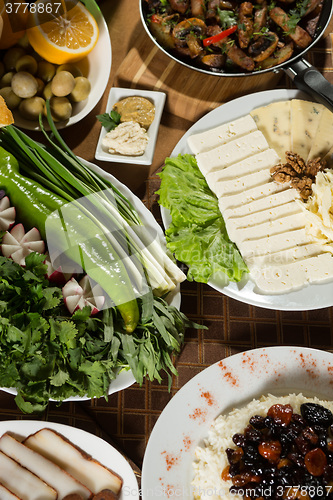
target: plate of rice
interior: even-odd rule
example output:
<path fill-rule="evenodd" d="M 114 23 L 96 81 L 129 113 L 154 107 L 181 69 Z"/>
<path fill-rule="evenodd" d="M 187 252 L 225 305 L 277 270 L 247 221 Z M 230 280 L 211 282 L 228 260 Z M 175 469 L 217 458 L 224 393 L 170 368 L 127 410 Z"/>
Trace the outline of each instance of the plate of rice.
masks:
<path fill-rule="evenodd" d="M 233 483 L 225 472 L 228 465 L 226 449 L 237 448 L 232 436 L 244 433 L 251 417 L 266 418 L 271 408 L 283 408 L 288 413 L 291 406 L 293 418 L 302 421 L 303 409 L 308 406 L 316 408 L 320 405 L 326 409 L 329 414 L 333 411 L 333 353 L 308 348 L 287 346 L 279 346 L 251 350 L 239 353 L 224 359 L 207 368 L 194 377 L 178 391 L 163 411 L 154 427 L 149 439 L 144 458 L 142 473 L 142 495 L 144 500 L 151 498 L 178 498 L 196 500 L 243 499 L 247 497 L 229 489 Z M 311 475 L 316 496 L 311 495 L 311 491 L 305 491 L 306 495 L 299 497 L 300 491 L 292 491 L 290 496 L 281 496 L 286 493 L 278 490 L 276 494 L 283 498 L 300 498 L 304 499 L 317 498 L 321 491 L 322 495 L 332 498 L 333 490 L 318 490 L 319 478 Z M 318 435 L 317 426 L 303 420 L 304 428 L 314 427 Z M 263 493 L 260 497 L 254 495 L 253 498 L 277 498 Z M 330 450 L 325 450 L 329 462 L 333 455 Z M 331 434 L 333 426 L 327 432 Z M 316 444 L 313 448 L 322 446 Z"/>

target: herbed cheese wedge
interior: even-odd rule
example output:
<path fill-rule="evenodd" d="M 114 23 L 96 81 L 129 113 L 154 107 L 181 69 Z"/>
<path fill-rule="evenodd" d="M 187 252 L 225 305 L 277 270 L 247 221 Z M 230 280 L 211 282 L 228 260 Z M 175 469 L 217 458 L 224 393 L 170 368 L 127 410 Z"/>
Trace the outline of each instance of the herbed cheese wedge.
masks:
<path fill-rule="evenodd" d="M 57 432 L 50 429 L 44 428 L 25 439 L 24 444 L 33 450 L 39 453 L 56 464 L 83 484 L 95 494 L 105 489 L 109 489 L 118 495 L 122 487 L 122 479 L 118 475 L 95 460 L 75 446 Z"/>
<path fill-rule="evenodd" d="M 88 499 L 92 496 L 92 492 L 85 486 L 55 464 L 38 453 L 37 453 L 6 433 L 0 439 L 0 450 L 24 467 L 29 470 L 56 490 L 60 499 L 70 494 L 77 494 L 81 495 L 83 499 Z"/>
<path fill-rule="evenodd" d="M 286 101 L 280 101 L 272 103 L 266 106 L 255 109 L 250 113 L 256 123 L 258 128 L 265 136 L 271 148 L 275 149 L 275 150 L 282 161 L 284 160 L 286 151 L 290 151 L 291 147 L 291 100 Z"/>
<path fill-rule="evenodd" d="M 296 99 L 291 100 L 291 152 L 298 154 L 305 160 L 307 159 L 313 141 L 323 112 L 325 108 L 322 104 Z"/>
<path fill-rule="evenodd" d="M 227 167 L 255 154 L 256 154 L 269 148 L 267 141 L 264 136 L 260 131 L 257 130 L 230 142 L 206 152 L 200 153 L 196 155 L 196 158 L 198 166 L 204 176 L 211 172 Z"/>
<path fill-rule="evenodd" d="M 0 483 L 2 484 L 21 499 L 24 500 L 57 500 L 57 492 L 34 474 L 0 451 Z"/>
<path fill-rule="evenodd" d="M 315 136 L 312 142 L 311 147 L 309 154 L 307 158 L 308 161 L 314 159 L 318 157 L 323 158 L 330 150 L 332 146 L 333 128 L 333 113 L 329 110 L 326 107 L 322 114 Z"/>
<path fill-rule="evenodd" d="M 230 122 L 221 125 L 217 127 L 204 132 L 195 134 L 188 137 L 187 142 L 193 154 L 196 154 L 208 151 L 256 130 L 257 130 L 256 124 L 250 115 L 245 115 L 245 116 Z"/>
<path fill-rule="evenodd" d="M 0 496 L 1 500 L 20 500 L 19 497 L 14 494 L 4 486 L 1 483 L 0 485 Z"/>

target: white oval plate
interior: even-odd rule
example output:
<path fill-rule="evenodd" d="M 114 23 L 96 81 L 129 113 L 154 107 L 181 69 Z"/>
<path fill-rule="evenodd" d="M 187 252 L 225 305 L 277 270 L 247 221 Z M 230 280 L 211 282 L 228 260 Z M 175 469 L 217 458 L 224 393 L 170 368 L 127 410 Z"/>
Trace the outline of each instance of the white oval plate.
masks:
<path fill-rule="evenodd" d="M 165 241 L 164 234 L 160 226 L 157 222 L 153 215 L 137 196 L 125 185 L 113 176 L 94 164 L 82 159 L 83 162 L 93 170 L 111 182 L 125 197 L 135 208 L 141 220 L 145 223 L 145 227 L 151 228 L 155 231 L 160 242 L 165 245 Z M 124 371 L 123 369 L 111 383 L 109 387 L 108 395 L 121 391 L 134 384 L 135 380 L 131 370 Z M 168 297 L 168 302 L 179 309 L 181 301 L 180 289 L 179 285 Z M 63 402 L 72 401 L 81 401 L 91 399 L 87 397 L 80 397 L 76 396 L 65 399 Z M 18 394 L 15 388 L 0 388 L 3 391 L 14 395 Z"/>
<path fill-rule="evenodd" d="M 25 438 L 29 435 L 43 428 L 49 428 L 55 430 L 69 440 L 75 445 L 106 467 L 110 468 L 120 476 L 123 480 L 123 485 L 119 500 L 124 500 L 129 497 L 134 500 L 139 500 L 138 485 L 133 471 L 126 459 L 117 450 L 104 440 L 92 434 L 77 428 L 61 424 L 44 421 L 12 420 L 0 422 L 0 436 L 7 432 L 13 433 L 19 439 Z"/>
<path fill-rule="evenodd" d="M 78 122 L 88 115 L 97 104 L 102 97 L 108 83 L 111 69 L 112 57 L 111 41 L 107 24 L 101 12 L 99 12 L 97 19 L 99 30 L 99 37 L 96 45 L 88 56 L 74 64 L 81 69 L 83 75 L 87 77 L 91 84 L 91 91 L 87 99 L 79 103 L 73 104 L 73 113 L 69 120 L 56 123 L 57 129 L 62 129 Z M 17 110 L 13 112 L 15 125 L 21 129 L 32 130 L 40 130 L 38 122 L 24 119 Z M 48 130 L 50 129 L 45 119 L 44 122 L 45 129 Z"/>
<path fill-rule="evenodd" d="M 191 483 L 193 477 L 192 464 L 195 458 L 194 453 L 196 447 L 203 444 L 203 439 L 207 437 L 209 428 L 214 419 L 221 413 L 227 413 L 234 407 L 242 407 L 253 399 L 269 393 L 278 396 L 287 395 L 292 392 L 301 393 L 308 397 L 316 396 L 321 399 L 333 399 L 332 373 L 333 369 L 333 354 L 319 350 L 297 347 L 271 347 L 242 352 L 220 361 L 199 373 L 180 389 L 165 408 L 156 423 L 150 436 L 144 457 L 142 473 L 142 484 L 143 500 L 154 498 L 172 498 L 193 499 Z"/>
<path fill-rule="evenodd" d="M 333 305 L 333 282 L 321 284 L 311 284 L 299 290 L 279 295 L 260 294 L 254 291 L 255 283 L 246 276 L 238 283 L 230 282 L 226 285 L 217 279 L 211 279 L 208 284 L 216 290 L 232 298 L 248 304 L 269 309 L 298 311 L 325 308 Z M 179 154 L 191 153 L 187 143 L 187 136 L 201 132 L 241 117 L 258 107 L 267 105 L 272 102 L 298 98 L 298 99 L 311 100 L 309 96 L 298 90 L 279 89 L 250 94 L 226 103 L 210 112 L 193 125 L 181 139 L 171 154 L 173 157 Z M 165 227 L 169 227 L 170 219 L 169 212 L 161 206 L 162 219 Z"/>

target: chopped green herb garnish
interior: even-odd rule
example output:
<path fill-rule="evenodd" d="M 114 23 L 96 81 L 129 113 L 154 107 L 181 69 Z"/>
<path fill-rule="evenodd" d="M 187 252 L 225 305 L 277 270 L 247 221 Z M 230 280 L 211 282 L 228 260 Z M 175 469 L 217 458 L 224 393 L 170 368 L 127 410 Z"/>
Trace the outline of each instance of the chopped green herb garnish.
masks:
<path fill-rule="evenodd" d="M 102 125 L 107 131 L 108 132 L 114 129 L 120 124 L 121 115 L 117 112 L 113 110 L 109 113 L 106 113 L 98 115 L 97 114 L 97 118 L 101 123 Z"/>

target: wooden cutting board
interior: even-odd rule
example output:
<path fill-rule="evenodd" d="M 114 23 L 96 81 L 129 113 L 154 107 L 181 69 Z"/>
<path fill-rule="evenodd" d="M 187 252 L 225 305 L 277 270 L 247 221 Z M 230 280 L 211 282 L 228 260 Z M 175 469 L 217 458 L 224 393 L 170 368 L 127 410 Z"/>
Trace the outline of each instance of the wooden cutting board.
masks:
<path fill-rule="evenodd" d="M 224 102 L 248 93 L 275 88 L 283 75 L 283 72 L 276 73 L 272 72 L 245 77 L 226 77 L 212 76 L 192 70 L 171 59 L 165 54 L 151 41 L 146 32 L 141 32 L 137 39 L 135 47 L 131 49 L 119 67 L 112 85 L 122 87 L 163 91 L 167 93 L 166 111 L 194 122 L 209 111 Z"/>

